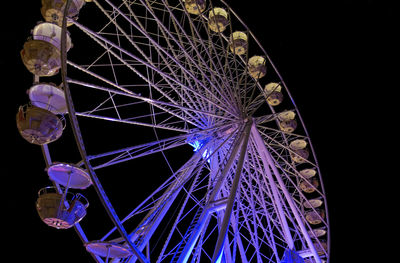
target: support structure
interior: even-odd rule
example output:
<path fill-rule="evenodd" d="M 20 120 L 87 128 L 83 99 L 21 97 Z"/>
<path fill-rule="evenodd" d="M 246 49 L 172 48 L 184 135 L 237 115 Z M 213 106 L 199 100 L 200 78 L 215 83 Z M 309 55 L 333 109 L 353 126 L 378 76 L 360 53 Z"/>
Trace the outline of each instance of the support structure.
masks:
<path fill-rule="evenodd" d="M 255 123 L 253 125 L 251 133 L 254 140 L 260 152 L 261 159 L 266 167 L 270 167 L 272 170 L 275 177 L 278 182 L 280 188 L 283 193 L 286 200 L 295 218 L 298 225 L 299 226 L 309 248 L 314 258 L 316 263 L 321 263 L 321 260 L 308 233 L 303 222 L 303 220 L 294 202 L 283 181 L 274 161 L 273 160 L 262 138 L 257 129 Z M 274 180 L 270 183 L 273 184 Z M 290 230 L 289 233 L 290 236 Z"/>
<path fill-rule="evenodd" d="M 217 241 L 212 260 L 212 262 L 215 262 L 222 257 L 223 246 L 226 238 L 234 203 L 236 196 L 242 171 L 244 160 L 247 149 L 252 121 L 251 120 L 247 122 L 244 132 L 244 137 L 241 143 L 241 148 L 235 175 L 230 191 L 223 219 Z"/>
<path fill-rule="evenodd" d="M 284 82 L 265 51 L 250 30 L 223 0 L 215 7 L 211 0 L 138 1 L 92 0 L 83 15 L 91 14 L 96 19 L 78 19 L 79 10 L 86 0 L 43 1 L 41 12 L 46 21 L 35 27 L 21 54 L 22 61 L 34 77 L 34 84 L 28 92 L 33 107 L 21 105 L 16 116 L 18 130 L 24 139 L 33 144 L 41 145 L 49 177 L 55 186 L 51 193 L 59 199 L 53 206 L 58 215 L 41 217 L 46 222 L 53 218 L 61 220 L 64 210 L 74 208 L 80 197 L 68 199 L 67 189 L 84 189 L 92 184 L 97 196 L 93 201 L 101 204 L 112 225 L 111 230 L 99 240 L 89 241 L 78 222 L 86 213 L 87 204 L 82 204 L 82 217 L 69 221 L 68 228 L 74 226 L 86 249 L 98 263 L 110 262 L 145 263 L 150 261 L 178 263 L 210 261 L 214 263 L 302 261 L 300 257 L 314 263 L 329 260 L 329 226 L 325 196 L 318 164 L 302 119 Z M 150 172 L 142 186 L 164 181 L 141 202 L 133 192 L 121 187 L 121 197 L 111 202 L 98 176 L 112 172 L 113 187 L 127 186 L 136 180 L 126 176 L 125 164 L 150 171 L 153 164 L 136 160 L 149 157 L 163 158 L 171 172 Z M 80 163 L 53 163 L 47 144 L 59 138 L 67 123 L 56 115 L 68 116 L 80 158 Z M 84 56 L 66 55 L 73 43 L 66 26 L 73 24 L 74 44 Z M 60 85 L 40 83 L 39 77 L 59 74 L 62 81 Z M 123 218 L 113 208 L 121 203 L 136 206 Z M 189 145 L 194 148 L 194 154 L 185 153 Z M 285 97 L 286 103 L 275 108 Z M 78 125 L 87 122 L 82 131 Z M 61 226 L 56 222 L 49 226 Z"/>
<path fill-rule="evenodd" d="M 85 165 L 88 171 L 94 187 L 98 195 L 100 200 L 112 221 L 117 228 L 120 233 L 128 243 L 130 248 L 134 254 L 138 257 L 141 263 L 147 263 L 148 261 L 141 251 L 129 241 L 128 235 L 115 211 L 96 175 L 89 162 L 84 145 L 79 126 L 76 116 L 74 106 L 72 101 L 71 94 L 67 80 L 67 52 L 66 48 L 67 26 L 67 14 L 72 1 L 71 0 L 67 0 L 63 16 L 61 40 L 61 74 L 70 120 L 71 125 L 78 148 Z"/>
<path fill-rule="evenodd" d="M 216 179 L 215 177 L 216 182 L 209 199 L 209 201 L 199 218 L 198 222 L 194 228 L 177 262 L 182 263 L 187 262 L 188 259 L 200 235 L 206 226 L 210 215 L 209 205 L 214 201 L 221 189 L 221 187 L 235 159 L 239 149 L 241 149 L 240 156 L 241 160 L 238 165 L 237 170 L 232 188 L 234 188 L 231 192 L 232 194 L 227 201 L 226 211 L 230 211 L 224 218 L 223 222 L 217 243 L 218 255 L 221 253 L 227 231 L 228 226 L 235 196 L 240 177 L 240 175 L 247 146 L 251 125 L 252 121 L 247 121 L 238 140 L 237 138 L 236 143 L 233 147 L 232 151 L 226 164 L 220 175 Z"/>
<path fill-rule="evenodd" d="M 157 228 L 163 219 L 165 215 L 175 200 L 183 186 L 185 182 L 189 179 L 193 172 L 197 164 L 200 160 L 204 151 L 200 151 L 196 152 L 192 158 L 185 165 L 179 169 L 175 180 L 166 190 L 163 195 L 141 222 L 138 226 L 143 228 L 145 233 L 143 238 L 138 245 L 138 250 L 143 250 L 150 240 L 154 232 Z M 131 242 L 134 243 L 143 233 L 138 234 L 137 231 L 135 233 L 131 233 Z M 135 262 L 137 256 L 133 256 L 128 262 Z"/>

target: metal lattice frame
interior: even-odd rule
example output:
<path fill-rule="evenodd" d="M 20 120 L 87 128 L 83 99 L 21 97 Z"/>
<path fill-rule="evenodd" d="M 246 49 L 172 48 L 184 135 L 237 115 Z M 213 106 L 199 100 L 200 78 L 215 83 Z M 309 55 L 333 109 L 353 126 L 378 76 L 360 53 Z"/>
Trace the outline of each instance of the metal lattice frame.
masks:
<path fill-rule="evenodd" d="M 164 243 L 152 248 L 151 261 L 192 262 L 216 261 L 235 262 L 280 262 L 288 249 L 293 250 L 310 262 L 328 261 L 328 252 L 305 217 L 306 211 L 317 211 L 309 202 L 310 197 L 300 189 L 299 184 L 306 179 L 299 171 L 304 167 L 316 169 L 320 186 L 314 186 L 313 198 L 322 199 L 324 212 L 327 216 L 326 201 L 317 161 L 308 135 L 296 106 L 284 82 L 264 50 L 250 31 L 224 1 L 208 2 L 206 11 L 199 15 L 188 14 L 183 1 L 150 0 L 114 1 L 94 1 L 86 6 L 94 23 L 83 17 L 78 21 L 70 20 L 74 25 L 70 30 L 73 39 L 81 39 L 75 47 L 83 56 L 65 55 L 66 18 L 63 23 L 62 60 L 62 75 L 71 123 L 82 158 L 82 164 L 88 170 L 97 193 L 115 227 L 100 239 L 107 240 L 117 229 L 121 237 L 111 241 L 124 244 L 132 250 L 132 256 L 125 259 L 113 259 L 113 262 L 150 262 L 149 256 L 145 252 L 157 237 Z M 197 144 L 198 150 L 158 188 L 122 219 L 116 214 L 96 174 L 104 168 L 180 147 L 189 144 Z M 124 146 L 118 149 L 93 153 L 87 152 L 78 123 L 85 122 L 87 118 L 114 123 L 133 132 L 137 126 L 144 127 L 155 133 L 155 141 Z M 267 59 L 267 80 L 280 83 L 286 100 L 284 106 L 274 108 L 267 104 L 263 80 L 251 77 L 248 73 L 247 61 L 251 54 L 260 54 Z M 215 6 L 226 8 L 229 24 L 224 32 L 214 33 L 208 29 L 208 13 Z M 229 50 L 230 33 L 236 30 L 245 31 L 249 39 L 249 48 L 245 55 L 238 56 Z M 284 132 L 279 127 L 278 113 L 288 110 L 295 112 L 300 124 L 295 132 Z M 295 139 L 306 140 L 312 155 L 300 165 L 290 157 L 297 154 L 288 145 Z M 319 227 L 326 230 L 329 245 L 329 223 L 321 215 Z M 135 229 L 125 229 L 125 223 L 139 218 L 140 222 Z M 84 242 L 89 242 L 78 223 L 76 227 Z M 52 163 L 48 149 L 45 145 L 43 149 L 47 162 Z M 158 229 L 165 229 L 163 237 L 154 235 Z M 99 262 L 106 260 L 98 256 L 93 256 Z M 80 101 L 82 94 L 92 94 Z"/>

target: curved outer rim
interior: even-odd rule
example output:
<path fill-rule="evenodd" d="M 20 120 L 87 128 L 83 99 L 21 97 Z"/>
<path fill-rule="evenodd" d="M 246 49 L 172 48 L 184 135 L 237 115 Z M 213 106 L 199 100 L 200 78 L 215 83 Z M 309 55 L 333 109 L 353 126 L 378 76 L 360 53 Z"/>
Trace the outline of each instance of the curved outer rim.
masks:
<path fill-rule="evenodd" d="M 67 0 L 63 15 L 61 39 L 61 71 L 60 69 L 69 115 L 69 117 L 76 143 L 83 161 L 86 166 L 94 187 L 100 199 L 110 218 L 116 226 L 122 237 L 126 240 L 133 252 L 141 262 L 147 262 L 143 255 L 130 241 L 127 233 L 123 227 L 99 181 L 88 159 L 76 116 L 72 99 L 67 79 L 67 50 L 66 43 L 68 31 L 66 19 L 68 10 L 72 0 Z M 297 113 L 309 143 L 309 147 L 311 150 L 317 169 L 321 188 L 324 195 L 324 203 L 327 223 L 328 227 L 327 234 L 328 255 L 327 262 L 329 263 L 330 257 L 329 258 L 331 244 L 330 235 L 330 227 L 328 209 L 328 205 L 326 199 L 326 194 L 318 162 L 312 142 L 303 120 L 296 104 L 285 82 L 276 67 L 259 41 L 253 33 L 240 18 L 224 0 L 220 0 L 238 20 L 245 28 L 261 50 L 274 70 L 285 89 Z M 260 89 L 259 82 L 258 85 Z"/>
<path fill-rule="evenodd" d="M 328 258 L 328 263 L 330 258 L 329 255 L 331 243 L 330 236 L 330 226 L 327 200 L 325 190 L 319 165 L 313 145 L 310 137 L 299 110 L 285 82 L 281 75 L 265 50 L 256 37 L 253 33 L 240 18 L 230 7 L 224 0 L 220 0 L 229 10 L 240 22 L 244 26 L 258 46 L 264 54 L 280 80 L 284 87 L 298 115 L 298 117 L 301 123 L 309 143 L 309 147 L 311 150 L 316 166 L 318 173 L 321 188 L 324 195 L 324 202 L 326 217 L 328 228 L 327 232 Z"/>
<path fill-rule="evenodd" d="M 144 263 L 148 262 L 145 257 L 133 244 L 130 240 L 127 233 L 122 225 L 122 224 L 110 202 L 91 165 L 88 159 L 77 119 L 67 79 L 67 49 L 66 45 L 67 35 L 67 14 L 72 0 L 67 0 L 65 6 L 63 17 L 61 39 L 61 74 L 69 115 L 69 117 L 76 143 L 83 161 L 87 169 L 97 194 L 107 213 L 112 221 L 135 255 L 136 255 L 140 262 Z"/>

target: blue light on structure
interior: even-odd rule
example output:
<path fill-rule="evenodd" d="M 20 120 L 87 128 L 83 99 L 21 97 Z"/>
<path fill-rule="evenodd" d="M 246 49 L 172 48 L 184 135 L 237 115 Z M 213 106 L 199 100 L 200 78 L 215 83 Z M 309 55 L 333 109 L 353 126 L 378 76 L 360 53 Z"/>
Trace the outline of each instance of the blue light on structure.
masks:
<path fill-rule="evenodd" d="M 216 263 L 222 263 L 222 261 L 223 253 L 221 252 L 219 256 L 215 262 Z"/>
<path fill-rule="evenodd" d="M 279 263 L 304 263 L 304 259 L 297 254 L 296 251 L 288 249 L 288 250 L 285 251 L 283 260 Z"/>
<path fill-rule="evenodd" d="M 198 152 L 210 139 L 211 138 L 208 138 L 201 140 L 190 141 L 187 143 L 193 147 L 195 152 Z M 202 157 L 207 159 L 210 155 L 212 153 L 208 150 L 210 149 L 205 149 L 202 155 Z"/>

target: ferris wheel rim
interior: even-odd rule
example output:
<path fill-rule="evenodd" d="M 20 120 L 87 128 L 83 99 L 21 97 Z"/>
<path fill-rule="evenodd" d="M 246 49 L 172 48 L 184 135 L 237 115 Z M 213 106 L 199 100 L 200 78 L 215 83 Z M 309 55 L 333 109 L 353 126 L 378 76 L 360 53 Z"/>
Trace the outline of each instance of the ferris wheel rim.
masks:
<path fill-rule="evenodd" d="M 73 108 L 73 102 L 70 94 L 68 95 L 69 90 L 67 72 L 66 74 L 67 65 L 65 41 L 66 31 L 67 33 L 66 26 L 67 22 L 66 15 L 67 12 L 64 12 L 64 19 L 62 29 L 63 29 L 62 38 L 61 48 L 62 52 L 61 53 L 62 61 L 61 70 L 64 87 L 67 95 L 67 102 L 69 115 L 75 115 L 75 117 L 70 118 L 76 118 L 75 112 Z M 74 134 L 76 133 L 79 135 L 75 135 L 78 146 L 82 155 L 82 159 L 87 167 L 89 171 L 92 170 L 90 163 L 88 160 L 88 156 L 86 153 L 84 143 L 80 136 L 79 126 L 77 122 L 75 123 L 71 120 L 73 131 L 74 129 Z M 311 149 L 314 156 L 315 163 L 317 161 L 314 149 L 311 145 L 311 141 L 302 119 L 300 116 L 297 106 L 293 103 L 298 114 L 310 145 L 310 149 Z M 278 71 L 275 69 L 276 72 L 279 76 L 281 81 L 285 87 L 291 99 L 291 96 L 287 87 L 283 80 L 280 76 Z M 257 43 L 262 50 L 267 54 L 254 35 L 253 38 Z M 322 185 L 322 190 L 325 197 L 325 191 Z M 221 0 L 228 8 L 229 6 L 225 2 Z M 316 166 L 319 172 L 319 167 L 318 162 Z M 327 205 L 325 201 L 325 207 L 327 212 Z M 239 20 L 239 18 L 235 13 L 235 15 Z M 246 29 L 252 34 L 248 28 Z M 319 173 L 320 179 L 321 177 L 321 173 Z M 272 61 L 269 62 L 275 67 L 272 63 Z M 68 0 L 69 3 L 72 0 Z M 328 234 L 328 239 L 330 236 Z M 128 244 L 130 242 L 127 240 Z M 319 181 L 322 183 L 322 180 Z"/>
<path fill-rule="evenodd" d="M 65 6 L 62 23 L 61 42 L 61 74 L 69 116 L 70 121 L 74 135 L 82 160 L 85 165 L 93 185 L 96 190 L 98 196 L 111 220 L 117 228 L 121 235 L 123 236 L 131 250 L 138 258 L 142 263 L 146 263 L 147 261 L 143 254 L 131 243 L 125 230 L 122 225 L 100 183 L 97 178 L 95 173 L 91 166 L 90 162 L 88 160 L 84 144 L 80 132 L 79 125 L 77 121 L 69 87 L 67 80 L 67 32 L 67 16 L 70 4 L 71 4 L 72 0 L 67 0 Z"/>

